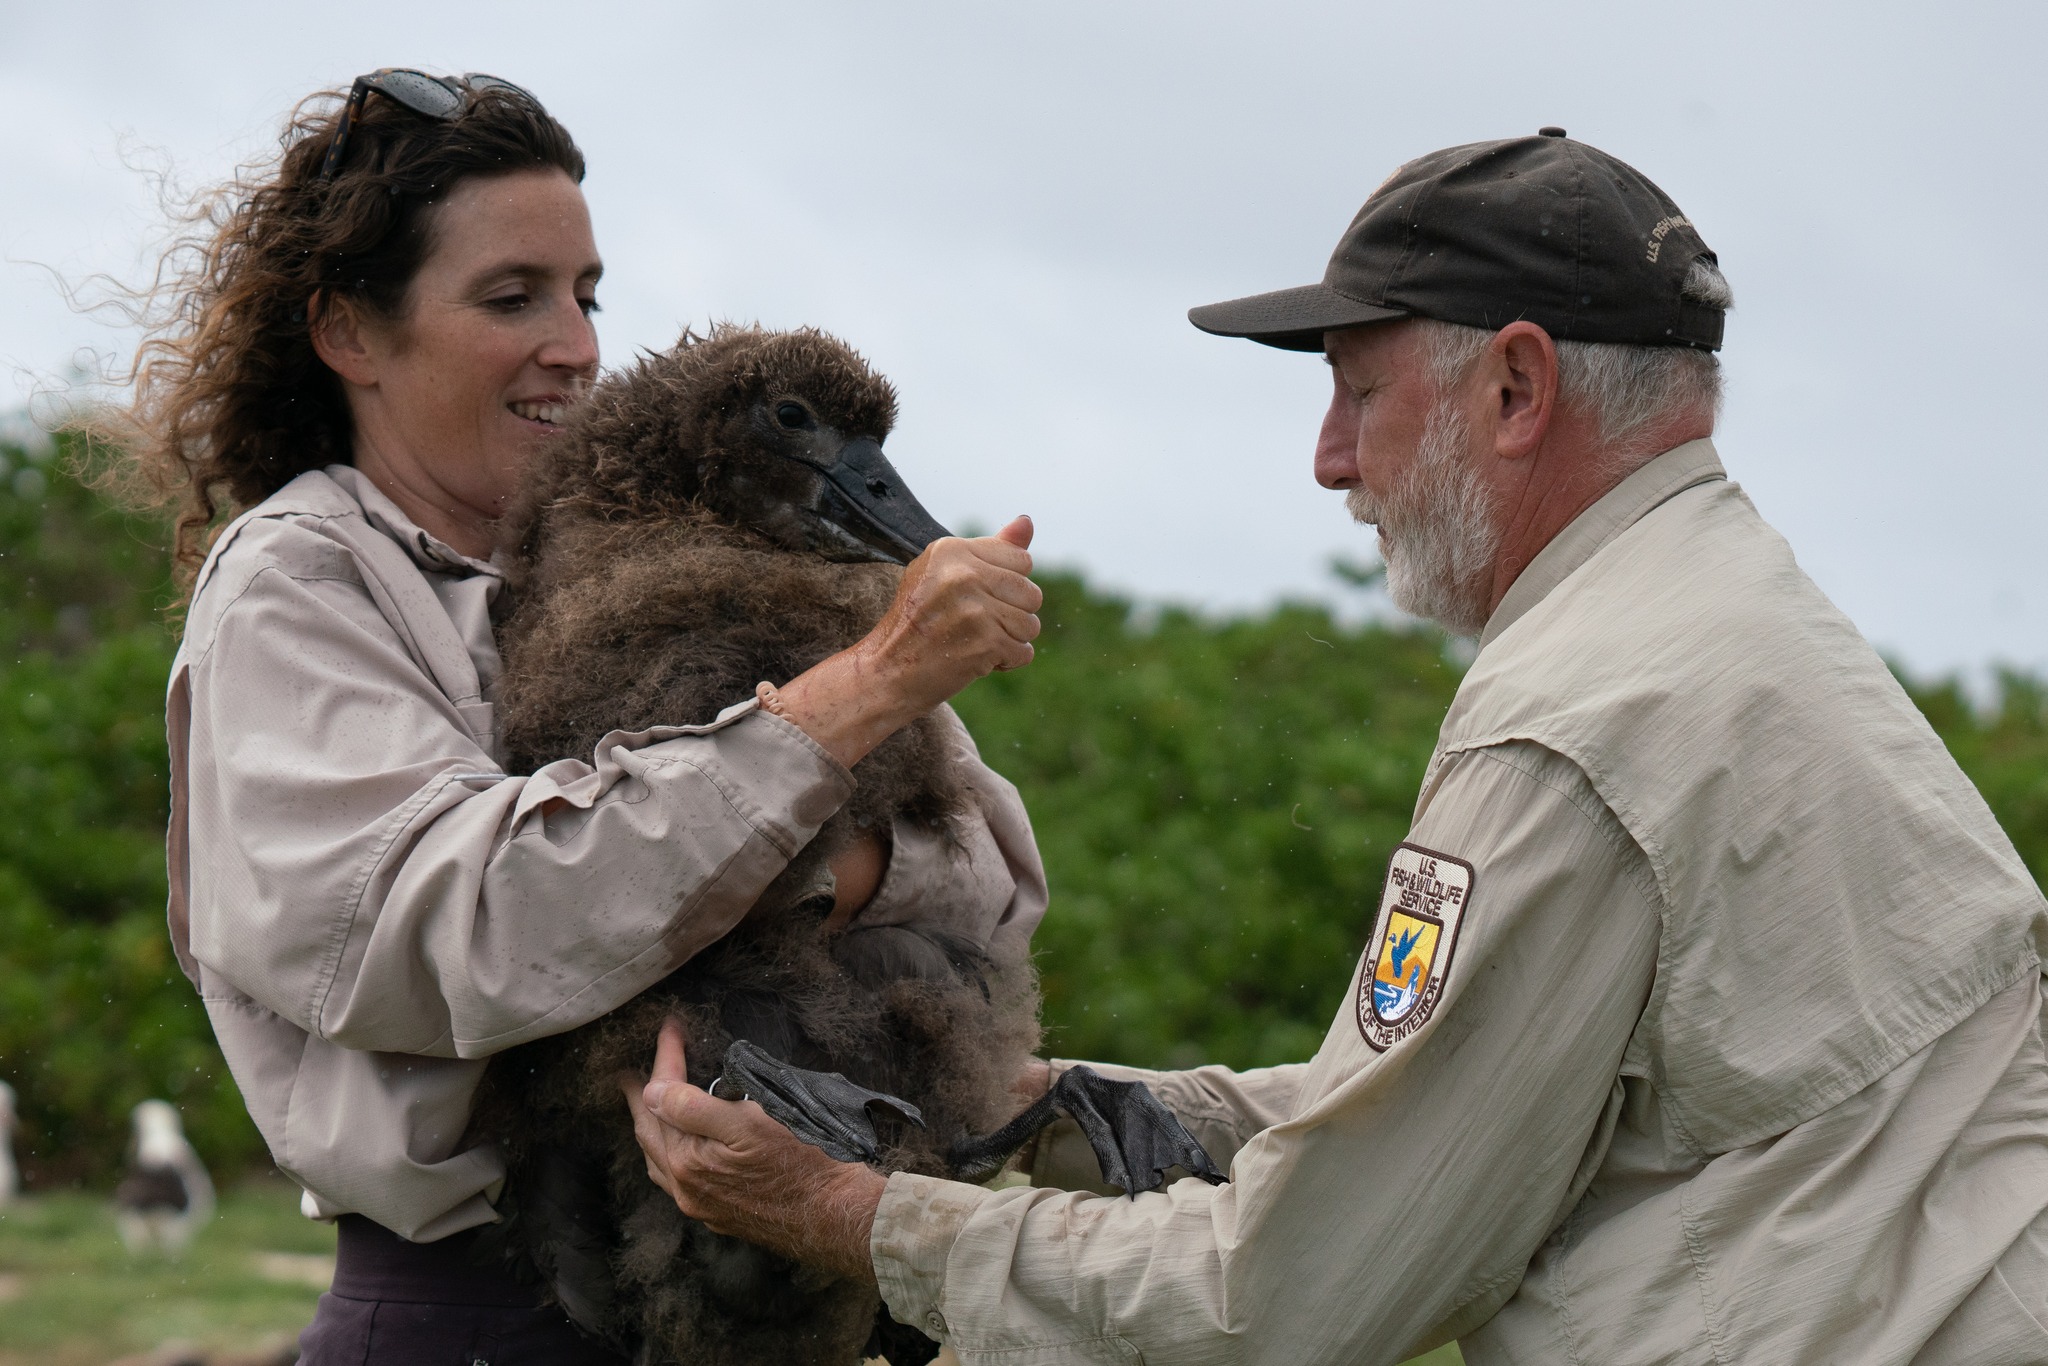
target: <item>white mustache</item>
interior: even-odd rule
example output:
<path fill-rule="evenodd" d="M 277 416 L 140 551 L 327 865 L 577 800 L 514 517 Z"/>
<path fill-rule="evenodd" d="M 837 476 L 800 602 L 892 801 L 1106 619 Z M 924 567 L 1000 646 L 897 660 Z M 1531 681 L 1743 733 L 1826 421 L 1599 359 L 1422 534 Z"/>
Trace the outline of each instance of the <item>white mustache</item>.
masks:
<path fill-rule="evenodd" d="M 1361 485 L 1347 492 L 1345 502 L 1347 511 L 1354 521 L 1363 525 L 1380 526 L 1384 513 L 1382 505 Z"/>

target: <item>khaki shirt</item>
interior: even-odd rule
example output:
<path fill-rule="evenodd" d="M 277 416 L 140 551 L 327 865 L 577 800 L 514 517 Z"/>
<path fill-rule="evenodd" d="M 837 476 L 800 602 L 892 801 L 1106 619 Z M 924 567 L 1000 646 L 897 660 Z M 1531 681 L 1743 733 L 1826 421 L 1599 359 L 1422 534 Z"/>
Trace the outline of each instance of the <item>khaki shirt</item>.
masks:
<path fill-rule="evenodd" d="M 301 1184 L 315 1214 L 361 1213 L 409 1238 L 428 1241 L 495 1218 L 488 1202 L 504 1172 L 495 1150 L 461 1143 L 471 1097 L 491 1053 L 583 1024 L 632 998 L 727 931 L 853 790 L 853 776 L 794 726 L 742 700 L 711 723 L 608 735 L 590 756 L 567 756 L 524 778 L 505 774 L 490 695 L 500 667 L 490 623 L 501 574 L 425 534 L 352 467 L 305 474 L 226 529 L 198 579 L 167 698 L 172 761 L 171 926 L 180 961 L 199 989 L 230 1067 L 279 1168 Z M 1046 904 L 1042 869 L 1015 789 L 986 768 L 956 721 L 953 730 L 981 819 L 968 821 L 957 852 L 915 830 L 897 829 L 889 871 L 863 919 L 876 924 L 934 920 L 979 943 L 1031 934 Z"/>
<path fill-rule="evenodd" d="M 1546 547 L 1503 600 L 1453 705 L 1354 982 L 1313 1062 L 1261 1071 L 1110 1072 L 1147 1079 L 1233 1174 L 1223 1188 L 1187 1181 L 1132 1199 L 1084 1193 L 1100 1176 L 1068 1124 L 1048 1132 L 1030 1188 L 990 1191 L 901 1173 L 889 1179 L 870 1247 L 888 1307 L 978 1362 L 1392 1363 L 1456 1336 L 1469 1363 L 2048 1362 L 2048 1062 L 2042 1051 L 2041 949 L 2048 908 L 1997 824 L 1878 658 L 1799 570 L 1702 440 L 1663 454 L 1599 501 Z"/>

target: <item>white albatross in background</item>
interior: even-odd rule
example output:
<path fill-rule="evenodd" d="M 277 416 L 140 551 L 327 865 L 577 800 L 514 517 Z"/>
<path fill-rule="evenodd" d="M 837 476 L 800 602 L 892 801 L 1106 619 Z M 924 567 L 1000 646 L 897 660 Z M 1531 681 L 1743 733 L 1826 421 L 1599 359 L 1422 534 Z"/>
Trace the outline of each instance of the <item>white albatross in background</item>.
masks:
<path fill-rule="evenodd" d="M 185 1137 L 177 1110 L 163 1100 L 144 1100 L 132 1111 L 133 1135 L 128 1171 L 114 1194 L 120 1237 L 131 1254 L 139 1255 L 152 1249 L 180 1253 L 214 1212 L 215 1194 L 209 1175 Z"/>

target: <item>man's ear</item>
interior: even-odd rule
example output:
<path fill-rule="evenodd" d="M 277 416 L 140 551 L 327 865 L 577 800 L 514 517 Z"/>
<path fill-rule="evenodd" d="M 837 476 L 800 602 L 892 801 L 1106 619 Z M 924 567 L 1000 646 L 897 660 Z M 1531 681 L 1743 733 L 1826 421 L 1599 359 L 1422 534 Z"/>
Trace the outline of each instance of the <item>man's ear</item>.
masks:
<path fill-rule="evenodd" d="M 1533 323 L 1519 320 L 1498 331 L 1488 348 L 1495 380 L 1495 451 L 1503 459 L 1523 459 L 1539 449 L 1557 410 L 1558 360 L 1554 341 L 1544 329 Z"/>
<path fill-rule="evenodd" d="M 308 305 L 311 341 L 318 357 L 349 385 L 372 388 L 378 380 L 378 353 L 368 333 L 368 325 L 354 301 L 322 292 L 314 294 Z"/>

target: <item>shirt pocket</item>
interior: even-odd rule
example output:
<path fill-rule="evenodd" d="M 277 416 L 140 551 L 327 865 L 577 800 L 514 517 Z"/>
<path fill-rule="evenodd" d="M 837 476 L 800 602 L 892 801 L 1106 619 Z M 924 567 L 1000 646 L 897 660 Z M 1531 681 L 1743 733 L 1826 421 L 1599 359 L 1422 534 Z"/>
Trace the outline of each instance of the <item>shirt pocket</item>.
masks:
<path fill-rule="evenodd" d="M 503 763 L 494 703 L 483 700 L 455 702 L 455 709 L 471 735 L 495 760 Z"/>

